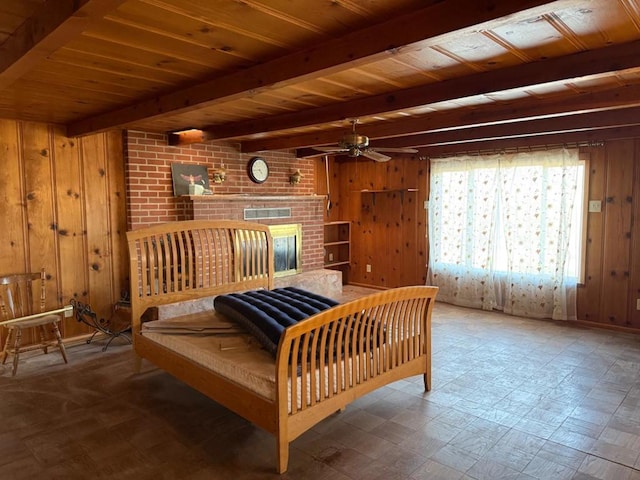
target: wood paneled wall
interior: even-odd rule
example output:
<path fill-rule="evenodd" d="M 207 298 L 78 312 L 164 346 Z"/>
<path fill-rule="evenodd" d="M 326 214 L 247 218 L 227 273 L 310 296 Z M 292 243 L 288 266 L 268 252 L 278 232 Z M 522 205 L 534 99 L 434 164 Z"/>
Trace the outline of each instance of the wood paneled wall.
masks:
<path fill-rule="evenodd" d="M 0 119 L 0 191 L 3 207 L 0 234 L 0 270 L 3 274 L 37 271 L 44 267 L 48 275 L 48 308 L 68 304 L 71 298 L 90 304 L 101 317 L 110 317 L 114 305 L 120 298 L 122 289 L 128 287 L 128 267 L 125 238 L 126 224 L 126 203 L 122 140 L 121 132 L 95 135 L 79 139 L 67 138 L 57 126 Z M 63 337 L 68 338 L 91 332 L 90 328 L 79 323 L 71 316 L 62 323 Z"/>
<path fill-rule="evenodd" d="M 348 271 L 348 283 L 388 288 L 409 285 L 424 284 L 426 280 L 427 249 L 426 242 L 426 211 L 424 206 L 428 196 L 428 162 L 409 158 L 398 158 L 386 163 L 377 163 L 367 159 L 336 160 L 329 156 L 329 193 L 331 208 L 325 212 L 325 221 L 351 220 L 351 265 Z M 316 165 L 317 192 L 327 194 L 326 173 L 324 160 L 319 159 Z M 371 271 L 367 273 L 367 265 L 371 265 Z"/>
<path fill-rule="evenodd" d="M 578 317 L 582 320 L 608 325 L 640 329 L 640 312 L 635 305 L 640 296 L 640 139 L 627 139 L 606 142 L 604 147 L 596 147 L 585 149 L 590 154 L 589 199 L 602 201 L 602 212 L 588 213 L 585 281 L 578 291 Z"/>
<path fill-rule="evenodd" d="M 409 159 L 395 159 L 384 164 L 361 159 L 340 161 L 329 158 L 331 211 L 325 217 L 327 221 L 348 220 L 352 221 L 352 263 L 349 272 L 349 282 L 387 288 L 410 284 L 424 284 L 428 250 L 426 239 L 426 214 L 423 202 L 428 199 L 428 162 Z M 585 282 L 577 289 L 578 319 L 603 325 L 640 329 L 640 311 L 636 308 L 640 293 L 640 139 L 623 139 L 607 142 L 602 146 L 582 149 L 590 159 L 589 184 L 589 199 L 602 201 L 602 211 L 587 214 L 587 240 L 585 264 Z M 327 193 L 324 160 L 319 159 L 316 165 L 317 193 Z M 401 189 L 418 188 L 419 192 L 402 194 Z M 362 193 L 363 189 L 388 191 L 388 193 Z M 372 265 L 371 273 L 366 272 L 366 264 Z"/>

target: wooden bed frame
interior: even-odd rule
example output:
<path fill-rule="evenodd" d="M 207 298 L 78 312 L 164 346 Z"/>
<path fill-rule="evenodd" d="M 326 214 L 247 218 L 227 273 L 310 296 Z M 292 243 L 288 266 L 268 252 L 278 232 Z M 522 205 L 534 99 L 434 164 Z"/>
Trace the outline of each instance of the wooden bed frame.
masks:
<path fill-rule="evenodd" d="M 406 377 L 422 374 L 426 391 L 430 389 L 431 363 L 431 314 L 437 288 L 424 286 L 405 287 L 384 291 L 329 309 L 286 329 L 280 341 L 274 365 L 276 382 L 275 401 L 268 399 L 209 369 L 149 339 L 142 334 L 142 316 L 149 308 L 237 291 L 273 287 L 274 270 L 271 237 L 267 226 L 243 221 L 187 221 L 162 224 L 127 232 L 130 256 L 131 301 L 134 348 L 139 359 L 144 358 L 241 416 L 274 435 L 277 443 L 277 471 L 283 474 L 287 469 L 290 442 L 323 419 L 344 408 L 352 401 L 382 386 Z"/>

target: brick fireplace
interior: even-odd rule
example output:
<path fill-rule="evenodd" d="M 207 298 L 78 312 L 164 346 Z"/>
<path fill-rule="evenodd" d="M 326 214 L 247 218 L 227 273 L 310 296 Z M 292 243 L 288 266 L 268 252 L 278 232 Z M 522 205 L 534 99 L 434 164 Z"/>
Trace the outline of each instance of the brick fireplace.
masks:
<path fill-rule="evenodd" d="M 325 197 L 315 195 L 314 164 L 312 159 L 297 159 L 292 151 L 266 152 L 262 155 L 269 163 L 271 171 L 267 182 L 258 186 L 250 181 L 246 172 L 247 163 L 252 155 L 239 153 L 235 145 L 197 144 L 179 147 L 168 145 L 166 135 L 155 133 L 127 131 L 125 140 L 126 150 L 127 210 L 128 228 L 133 229 L 162 222 L 192 219 L 230 219 L 243 220 L 245 208 L 264 209 L 281 208 L 290 209 L 290 217 L 251 220 L 269 225 L 292 224 L 301 224 L 303 241 L 302 258 L 302 272 L 322 269 L 324 260 L 323 243 L 323 229 Z M 210 182 L 214 195 L 174 197 L 170 165 L 174 163 L 206 165 L 209 173 Z M 212 171 L 223 164 L 228 177 L 223 184 L 213 184 Z M 289 181 L 290 173 L 298 169 L 302 174 L 301 183 L 292 186 Z"/>
<path fill-rule="evenodd" d="M 210 220 L 221 219 L 244 220 L 245 209 L 285 209 L 290 210 L 290 217 L 283 218 L 251 220 L 268 225 L 302 224 L 302 271 L 322 268 L 324 259 L 323 240 L 323 209 L 326 201 L 324 196 L 310 195 L 277 196 L 273 195 L 230 195 L 180 196 L 179 207 L 180 212 L 178 220 Z"/>

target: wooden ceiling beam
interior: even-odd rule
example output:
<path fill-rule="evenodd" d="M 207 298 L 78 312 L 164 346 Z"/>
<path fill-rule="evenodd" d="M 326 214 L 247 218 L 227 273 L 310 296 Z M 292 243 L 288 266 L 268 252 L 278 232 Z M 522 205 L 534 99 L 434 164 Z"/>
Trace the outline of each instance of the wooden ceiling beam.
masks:
<path fill-rule="evenodd" d="M 640 40 L 628 43 L 541 61 L 490 71 L 390 93 L 278 116 L 203 130 L 207 140 L 254 134 L 334 121 L 345 118 L 377 115 L 434 103 L 494 93 L 556 82 L 563 82 L 579 78 L 586 78 L 640 66 L 640 57 L 636 52 L 640 51 Z M 250 151 L 281 149 L 334 143 L 336 138 L 335 130 L 298 137 L 289 136 L 278 138 L 244 142 L 243 150 Z M 396 127 L 397 134 L 401 134 L 401 120 Z"/>
<path fill-rule="evenodd" d="M 552 133 L 535 137 L 517 137 L 505 139 L 479 140 L 470 142 L 449 144 L 426 147 L 419 149 L 419 156 L 430 158 L 459 154 L 477 154 L 482 152 L 521 148 L 531 148 L 557 145 L 578 144 L 593 145 L 615 139 L 640 137 L 640 126 L 617 127 L 586 131 L 558 133 Z"/>
<path fill-rule="evenodd" d="M 432 145 L 514 137 L 533 136 L 575 131 L 590 130 L 640 125 L 640 107 L 634 107 L 609 111 L 586 113 L 522 121 L 449 130 L 381 140 L 376 142 L 375 146 L 381 148 L 411 147 L 416 148 Z"/>
<path fill-rule="evenodd" d="M 467 127 L 378 140 L 375 143 L 374 148 L 388 148 L 409 147 L 419 149 L 421 153 L 424 148 L 445 145 L 464 145 L 515 138 L 529 138 L 537 136 L 543 136 L 556 135 L 561 133 L 582 132 L 589 130 L 598 131 L 640 125 L 640 107 L 637 107 L 562 116 L 532 119 L 527 121 L 516 121 L 505 123 Z M 311 148 L 296 149 L 296 157 L 305 158 L 322 155 L 323 153 Z"/>
<path fill-rule="evenodd" d="M 29 18 L 0 45 L 0 89 L 6 88 L 36 66 L 48 56 L 75 38 L 90 26 L 93 22 L 102 20 L 106 14 L 115 9 L 126 0 L 51 0 L 43 3 L 37 10 L 34 15 Z"/>
<path fill-rule="evenodd" d="M 410 136 L 437 130 L 451 130 L 485 125 L 504 124 L 509 122 L 551 118 L 571 114 L 591 113 L 635 107 L 640 107 L 640 85 L 632 85 L 609 90 L 574 95 L 563 100 L 556 98 L 541 99 L 533 97 L 529 99 L 493 104 L 471 110 L 461 109 L 438 112 L 429 115 L 379 122 L 359 128 L 359 132 L 370 137 L 377 146 L 386 138 L 407 137 L 397 143 L 407 146 Z M 342 132 L 333 130 L 325 143 L 334 143 Z"/>
<path fill-rule="evenodd" d="M 177 114 L 235 99 L 272 88 L 285 86 L 295 81 L 317 78 L 336 71 L 391 56 L 400 51 L 404 52 L 415 51 L 425 47 L 425 42 L 439 36 L 455 31 L 457 36 L 475 32 L 489 21 L 492 25 L 534 18 L 554 8 L 560 8 L 573 4 L 576 0 L 514 0 L 498 2 L 490 0 L 446 0 L 411 13 L 356 31 L 305 50 L 267 61 L 249 68 L 125 107 L 120 109 L 77 121 L 67 126 L 69 136 L 79 136 L 124 126 L 140 120 L 171 114 Z"/>
<path fill-rule="evenodd" d="M 394 120 L 390 122 L 385 121 L 363 126 L 361 133 L 373 139 L 380 139 L 419 134 L 435 130 L 449 130 L 464 127 L 469 127 L 542 118 L 550 118 L 562 115 L 594 112 L 634 107 L 640 107 L 640 85 L 630 85 L 606 90 L 572 95 L 563 99 L 556 97 L 542 99 L 535 97 L 507 102 L 501 102 L 472 109 L 460 109 L 440 111 L 433 114 Z"/>

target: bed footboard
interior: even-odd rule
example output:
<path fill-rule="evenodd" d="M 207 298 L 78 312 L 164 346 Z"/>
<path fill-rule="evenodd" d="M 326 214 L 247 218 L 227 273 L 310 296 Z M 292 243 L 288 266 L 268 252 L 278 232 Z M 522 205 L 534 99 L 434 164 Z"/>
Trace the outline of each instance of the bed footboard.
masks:
<path fill-rule="evenodd" d="M 422 374 L 426 391 L 430 389 L 431 377 L 431 313 L 438 288 L 425 286 L 413 286 L 384 291 L 329 309 L 288 328 L 281 339 L 278 350 L 276 375 L 278 416 L 278 472 L 286 471 L 289 442 L 326 417 L 343 408 L 353 400 L 382 386 L 406 377 Z"/>

